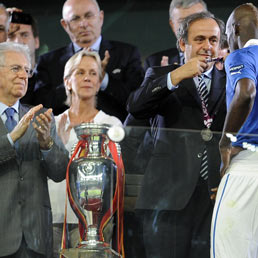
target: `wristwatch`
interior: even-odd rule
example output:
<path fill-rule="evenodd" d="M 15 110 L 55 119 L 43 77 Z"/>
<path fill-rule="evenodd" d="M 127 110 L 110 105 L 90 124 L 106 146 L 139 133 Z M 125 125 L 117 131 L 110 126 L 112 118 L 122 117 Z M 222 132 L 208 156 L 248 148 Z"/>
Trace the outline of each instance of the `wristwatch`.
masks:
<path fill-rule="evenodd" d="M 50 148 L 51 150 L 52 145 L 53 147 L 54 142 L 52 138 L 50 136 L 50 140 L 47 146 L 48 151 Z"/>
<path fill-rule="evenodd" d="M 54 143 L 53 139 L 50 137 L 48 142 L 46 146 L 45 145 L 43 149 L 41 146 L 41 149 L 46 150 L 50 150 Z"/>

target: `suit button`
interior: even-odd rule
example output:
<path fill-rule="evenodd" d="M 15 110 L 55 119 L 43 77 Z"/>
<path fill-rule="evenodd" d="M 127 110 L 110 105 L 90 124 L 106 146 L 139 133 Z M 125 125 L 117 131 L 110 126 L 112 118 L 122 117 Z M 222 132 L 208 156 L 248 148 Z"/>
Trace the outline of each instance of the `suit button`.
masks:
<path fill-rule="evenodd" d="M 198 153 L 197 157 L 200 158 L 202 157 L 202 153 Z"/>
<path fill-rule="evenodd" d="M 20 179 L 22 181 L 25 179 L 21 176 Z"/>

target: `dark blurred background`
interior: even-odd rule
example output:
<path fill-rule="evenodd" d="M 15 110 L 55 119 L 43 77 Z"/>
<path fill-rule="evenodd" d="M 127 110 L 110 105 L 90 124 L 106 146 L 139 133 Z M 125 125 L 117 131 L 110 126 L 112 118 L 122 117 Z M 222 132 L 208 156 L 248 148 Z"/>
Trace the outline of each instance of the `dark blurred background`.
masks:
<path fill-rule="evenodd" d="M 170 0 L 98 0 L 100 8 L 104 10 L 105 16 L 103 31 L 103 36 L 107 39 L 112 39 L 127 42 L 135 45 L 139 47 L 143 59 L 150 54 L 157 51 L 169 48 L 175 45 L 176 40 L 169 26 L 168 21 L 169 17 L 168 13 Z M 65 0 L 0 0 L 7 7 L 17 7 L 23 9 L 25 12 L 30 13 L 37 19 L 39 26 L 41 46 L 38 52 L 40 54 L 65 45 L 70 42 L 68 36 L 63 30 L 60 24 L 62 6 Z M 245 3 L 244 1 L 236 0 L 209 0 L 204 2 L 206 2 L 210 11 L 226 22 L 228 16 L 237 5 Z M 257 1 L 246 1 L 251 2 L 257 6 Z"/>

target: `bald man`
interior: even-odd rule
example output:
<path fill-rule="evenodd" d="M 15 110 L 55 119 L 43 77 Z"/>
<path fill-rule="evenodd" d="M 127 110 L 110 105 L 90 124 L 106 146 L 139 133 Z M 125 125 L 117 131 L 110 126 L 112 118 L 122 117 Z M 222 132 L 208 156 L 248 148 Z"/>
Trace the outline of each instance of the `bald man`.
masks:
<path fill-rule="evenodd" d="M 103 39 L 102 34 L 102 27 L 104 20 L 104 11 L 100 9 L 96 0 L 67 0 L 63 6 L 61 24 L 72 41 L 69 45 L 46 54 L 40 57 L 37 68 L 36 76 L 37 84 L 36 82 L 37 103 L 42 103 L 47 107 L 53 108 L 54 114 L 58 115 L 68 108 L 64 103 L 66 96 L 63 81 L 63 76 L 64 66 L 67 60 L 75 53 L 83 48 L 88 48 L 98 52 L 102 60 L 104 70 L 101 88 L 98 94 L 97 108 L 102 110 L 108 114 L 118 117 L 123 122 L 127 116 L 126 103 L 129 94 L 141 84 L 143 77 L 143 71 L 139 52 L 137 48 L 129 44 Z"/>
<path fill-rule="evenodd" d="M 211 258 L 230 258 L 257 257 L 258 253 L 258 216 L 257 212 L 258 194 L 258 154 L 257 150 L 258 144 L 258 96 L 256 93 L 258 89 L 258 12 L 256 7 L 252 4 L 244 4 L 237 7 L 231 14 L 227 22 L 226 31 L 230 50 L 232 53 L 226 58 L 225 67 L 227 75 L 227 84 L 226 88 L 228 112 L 225 121 L 222 137 L 219 144 L 222 163 L 221 170 L 222 179 L 218 189 L 215 207 L 213 214 L 211 236 Z M 236 137 L 232 137 L 231 132 L 237 133 Z M 234 143 L 230 141 L 234 138 Z"/>

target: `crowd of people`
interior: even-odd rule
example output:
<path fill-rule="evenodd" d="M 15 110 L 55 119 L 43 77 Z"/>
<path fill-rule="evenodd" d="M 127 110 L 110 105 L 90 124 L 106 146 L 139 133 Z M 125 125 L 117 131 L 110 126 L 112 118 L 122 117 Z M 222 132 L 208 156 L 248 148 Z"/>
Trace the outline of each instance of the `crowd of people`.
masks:
<path fill-rule="evenodd" d="M 61 25 L 71 40 L 70 44 L 44 54 L 37 59 L 36 51 L 41 44 L 36 19 L 24 10 L 13 7 L 6 7 L 0 3 L 0 199 L 1 212 L 0 217 L 0 257 L 11 258 L 57 258 L 60 254 L 65 213 L 66 186 L 65 177 L 72 146 L 78 142 L 74 127 L 82 123 L 107 124 L 128 127 L 132 126 L 121 145 L 126 170 L 141 169 L 143 178 L 131 218 L 125 211 L 124 223 L 125 256 L 147 258 L 231 258 L 258 258 L 258 221 L 256 211 L 258 193 L 258 118 L 258 98 L 256 92 L 258 85 L 258 7 L 250 3 L 237 6 L 228 18 L 226 24 L 208 11 L 206 3 L 202 0 L 172 0 L 169 9 L 169 24 L 177 40 L 177 46 L 152 54 L 145 59 L 143 66 L 138 48 L 130 44 L 103 38 L 102 31 L 104 13 L 96 0 L 66 0 L 63 4 Z M 75 248 L 80 241 L 78 219 L 68 205 L 68 247 Z"/>

